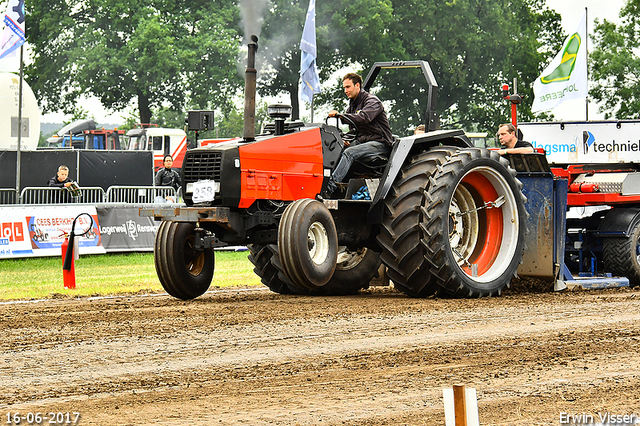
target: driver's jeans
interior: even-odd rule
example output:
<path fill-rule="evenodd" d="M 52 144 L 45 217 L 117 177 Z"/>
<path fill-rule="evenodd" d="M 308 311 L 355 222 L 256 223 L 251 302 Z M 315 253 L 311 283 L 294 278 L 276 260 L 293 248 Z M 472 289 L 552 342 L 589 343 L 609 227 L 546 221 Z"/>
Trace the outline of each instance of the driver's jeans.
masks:
<path fill-rule="evenodd" d="M 333 181 L 337 183 L 342 181 L 348 172 L 354 162 L 363 157 L 377 154 L 388 155 L 392 148 L 383 142 L 370 141 L 356 145 L 351 145 L 344 150 L 337 165 L 332 174 Z M 331 190 L 335 190 L 335 188 L 331 188 Z"/>

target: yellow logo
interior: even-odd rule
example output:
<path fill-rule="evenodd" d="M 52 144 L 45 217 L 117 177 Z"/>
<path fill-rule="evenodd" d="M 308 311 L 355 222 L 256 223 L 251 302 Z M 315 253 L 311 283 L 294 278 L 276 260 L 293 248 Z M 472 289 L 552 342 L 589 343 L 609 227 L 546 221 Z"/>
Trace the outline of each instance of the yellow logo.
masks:
<path fill-rule="evenodd" d="M 544 84 L 548 84 L 554 82 L 565 81 L 569 80 L 577 60 L 577 54 L 581 45 L 581 39 L 579 34 L 575 33 L 570 38 L 563 52 L 561 63 L 549 74 L 540 78 L 541 82 Z"/>

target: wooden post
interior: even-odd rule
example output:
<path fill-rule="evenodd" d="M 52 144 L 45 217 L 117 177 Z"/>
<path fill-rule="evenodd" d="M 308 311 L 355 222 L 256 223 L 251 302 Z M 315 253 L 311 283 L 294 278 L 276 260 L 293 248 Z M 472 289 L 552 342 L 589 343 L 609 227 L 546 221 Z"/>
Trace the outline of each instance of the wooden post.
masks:
<path fill-rule="evenodd" d="M 467 426 L 466 400 L 465 393 L 465 385 L 453 385 L 454 406 L 455 420 L 455 426 Z"/>

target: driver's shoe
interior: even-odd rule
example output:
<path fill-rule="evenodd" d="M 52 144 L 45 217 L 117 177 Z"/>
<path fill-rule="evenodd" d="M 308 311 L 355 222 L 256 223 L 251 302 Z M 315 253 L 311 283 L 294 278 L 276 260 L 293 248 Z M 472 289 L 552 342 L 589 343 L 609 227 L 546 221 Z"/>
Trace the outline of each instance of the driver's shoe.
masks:
<path fill-rule="evenodd" d="M 333 193 L 337 188 L 337 184 L 333 178 L 334 177 L 330 177 L 327 183 L 327 185 L 326 189 L 321 192 L 321 194 L 322 198 L 326 199 L 330 198 Z"/>

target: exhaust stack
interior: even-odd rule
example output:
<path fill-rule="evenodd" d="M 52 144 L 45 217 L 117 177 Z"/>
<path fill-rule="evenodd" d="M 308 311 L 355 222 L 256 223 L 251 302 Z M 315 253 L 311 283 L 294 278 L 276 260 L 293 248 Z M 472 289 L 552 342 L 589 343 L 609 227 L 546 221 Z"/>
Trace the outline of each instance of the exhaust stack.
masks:
<path fill-rule="evenodd" d="M 245 98 L 244 121 L 244 132 L 243 137 L 245 141 L 251 141 L 255 140 L 255 114 L 256 92 L 256 80 L 257 72 L 255 68 L 255 58 L 258 47 L 257 43 L 259 38 L 255 35 L 251 35 L 251 41 L 248 45 L 248 52 L 247 67 L 245 71 Z"/>

